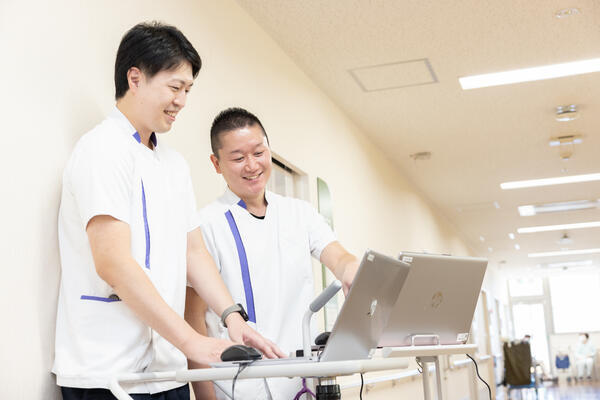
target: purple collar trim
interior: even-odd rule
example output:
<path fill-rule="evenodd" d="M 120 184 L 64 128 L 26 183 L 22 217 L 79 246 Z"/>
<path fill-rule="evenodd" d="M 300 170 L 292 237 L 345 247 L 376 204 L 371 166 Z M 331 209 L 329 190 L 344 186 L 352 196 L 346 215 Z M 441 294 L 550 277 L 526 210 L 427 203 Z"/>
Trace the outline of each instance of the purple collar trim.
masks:
<path fill-rule="evenodd" d="M 150 137 L 150 141 L 152 142 L 154 147 L 158 146 L 157 145 L 157 139 L 155 133 L 153 132 Z M 141 138 L 138 132 L 134 132 L 133 136 L 138 143 L 141 143 Z"/>

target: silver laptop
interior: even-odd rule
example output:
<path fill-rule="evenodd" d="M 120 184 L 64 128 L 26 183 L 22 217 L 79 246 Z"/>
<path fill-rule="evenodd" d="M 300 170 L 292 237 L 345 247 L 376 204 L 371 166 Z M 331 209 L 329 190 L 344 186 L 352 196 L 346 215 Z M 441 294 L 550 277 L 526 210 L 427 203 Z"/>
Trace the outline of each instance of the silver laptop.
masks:
<path fill-rule="evenodd" d="M 363 257 L 361 264 L 347 297 L 337 318 L 326 345 L 320 358 L 321 361 L 336 361 L 364 359 L 368 358 L 370 350 L 376 347 L 387 324 L 399 294 L 405 284 L 410 268 L 405 262 L 368 250 Z"/>
<path fill-rule="evenodd" d="M 410 271 L 402 290 L 399 295 L 390 319 L 379 341 L 379 346 L 385 347 L 415 345 L 433 345 L 437 344 L 448 345 L 464 344 L 468 340 L 470 328 L 487 265 L 487 260 L 482 258 L 461 257 L 404 252 L 399 255 L 399 259 L 410 265 Z"/>
<path fill-rule="evenodd" d="M 337 318 L 326 345 L 317 361 L 334 361 L 364 359 L 368 358 L 371 349 L 376 348 L 382 333 L 387 323 L 397 298 L 406 280 L 410 267 L 403 261 L 383 255 L 371 250 L 366 250 L 352 286 Z M 281 359 L 266 359 L 254 361 L 251 365 L 267 365 L 298 362 L 305 362 L 309 360 L 299 357 L 293 358 Z M 225 367 L 240 364 L 234 361 L 211 364 L 212 367 Z"/>

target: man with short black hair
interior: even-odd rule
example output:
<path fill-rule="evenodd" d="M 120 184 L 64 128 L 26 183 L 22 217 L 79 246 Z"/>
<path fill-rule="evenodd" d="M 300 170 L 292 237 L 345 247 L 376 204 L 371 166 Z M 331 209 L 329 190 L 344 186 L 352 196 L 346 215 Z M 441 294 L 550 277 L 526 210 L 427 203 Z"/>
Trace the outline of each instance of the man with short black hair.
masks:
<path fill-rule="evenodd" d="M 168 132 L 186 102 L 186 98 L 201 67 L 200 56 L 178 28 L 158 23 L 143 23 L 135 26 L 125 34 L 118 49 L 115 66 L 116 106 L 108 117 L 79 140 L 65 168 L 58 226 L 62 273 L 57 315 L 54 372 L 65 399 L 114 399 L 107 389 L 110 378 L 122 373 L 176 370 L 186 368 L 186 357 L 200 363 L 216 362 L 224 349 L 233 344 L 230 340 L 208 338 L 197 333 L 183 319 L 186 282 L 217 312 L 221 313 L 234 304 L 205 246 L 197 221 L 195 200 L 188 165 L 182 157 L 159 140 L 157 134 Z M 127 386 L 126 390 L 137 399 L 155 399 L 172 400 L 189 399 L 188 386 L 177 382 L 157 382 Z M 253 345 L 272 358 L 281 352 L 246 324 L 240 313 L 232 312 L 226 320 L 231 340 Z"/>
<path fill-rule="evenodd" d="M 358 260 L 343 248 L 328 225 L 309 203 L 297 199 L 281 196 L 265 189 L 272 170 L 272 161 L 267 134 L 260 120 L 253 114 L 241 108 L 232 108 L 224 111 L 215 118 L 211 130 L 211 145 L 213 153 L 210 158 L 218 174 L 222 174 L 228 186 L 222 197 L 200 210 L 202 232 L 208 249 L 212 255 L 234 300 L 244 306 L 252 323 L 260 334 L 274 341 L 286 354 L 302 348 L 301 320 L 314 296 L 313 274 L 311 256 L 326 265 L 343 284 L 344 292 L 348 291 L 358 267 Z M 274 378 L 266 380 L 244 380 L 236 383 L 235 399 L 291 399 L 302 388 L 300 379 Z M 208 331 L 211 336 L 227 338 L 227 333 L 219 323 L 218 314 L 208 311 L 205 321 L 202 301 L 188 290 L 186 320 L 200 332 Z M 231 384 L 219 384 L 220 389 L 216 391 L 217 397 L 224 399 L 230 396 Z M 206 396 L 196 383 L 194 389 L 197 397 Z"/>

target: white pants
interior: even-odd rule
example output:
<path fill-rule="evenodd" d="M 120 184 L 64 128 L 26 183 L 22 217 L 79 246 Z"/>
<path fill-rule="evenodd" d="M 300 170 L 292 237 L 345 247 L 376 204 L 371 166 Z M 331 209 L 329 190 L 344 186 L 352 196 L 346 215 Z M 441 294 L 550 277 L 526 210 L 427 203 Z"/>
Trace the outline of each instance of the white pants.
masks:
<path fill-rule="evenodd" d="M 591 376 L 593 364 L 593 358 L 589 357 L 587 358 L 578 360 L 577 362 L 577 366 L 578 378 L 582 378 Z"/>

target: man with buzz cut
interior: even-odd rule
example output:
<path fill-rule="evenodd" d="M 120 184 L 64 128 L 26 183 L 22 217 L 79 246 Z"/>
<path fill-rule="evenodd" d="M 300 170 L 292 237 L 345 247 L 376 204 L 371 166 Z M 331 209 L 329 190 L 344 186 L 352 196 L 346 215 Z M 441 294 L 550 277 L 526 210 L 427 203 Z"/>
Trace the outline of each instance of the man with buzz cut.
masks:
<path fill-rule="evenodd" d="M 343 248 L 328 225 L 309 203 L 297 199 L 280 196 L 265 189 L 272 170 L 272 159 L 266 132 L 257 116 L 239 107 L 222 111 L 214 120 L 211 131 L 212 162 L 217 173 L 221 174 L 227 183 L 227 189 L 221 197 L 200 211 L 201 227 L 205 242 L 235 302 L 245 309 L 251 322 L 261 334 L 273 341 L 287 354 L 302 348 L 301 320 L 314 296 L 313 274 L 311 256 L 327 266 L 342 283 L 346 293 L 358 268 L 358 260 Z M 301 388 L 300 379 L 277 378 L 265 380 L 241 380 L 236 383 L 235 399 L 292 399 Z M 186 320 L 201 333 L 207 330 L 212 337 L 227 338 L 227 334 L 219 320 L 218 312 L 206 311 L 200 298 L 188 290 Z M 215 396 L 225 399 L 231 396 L 231 384 L 219 381 Z M 195 384 L 194 389 L 197 398 L 210 398 L 214 396 L 205 385 Z M 191 359 L 190 366 L 198 366 Z"/>
<path fill-rule="evenodd" d="M 58 225 L 62 272 L 57 315 L 54 371 L 64 399 L 114 399 L 108 389 L 109 379 L 120 374 L 186 369 L 186 358 L 203 364 L 219 361 L 220 353 L 236 341 L 254 346 L 271 358 L 282 354 L 275 346 L 247 325 L 239 313 L 228 313 L 226 320 L 230 340 L 205 337 L 197 333 L 183 318 L 187 282 L 216 312 L 221 313 L 234 304 L 205 246 L 197 221 L 195 202 L 188 165 L 180 155 L 166 146 L 157 135 L 169 131 L 186 102 L 186 98 L 201 67 L 200 57 L 186 37 L 175 27 L 157 23 L 141 23 L 129 30 L 122 39 L 117 53 L 115 67 L 116 105 L 106 119 L 79 140 L 65 168 Z M 125 389 L 136 399 L 176 400 L 189 399 L 188 386 L 176 381 L 129 385 Z"/>

